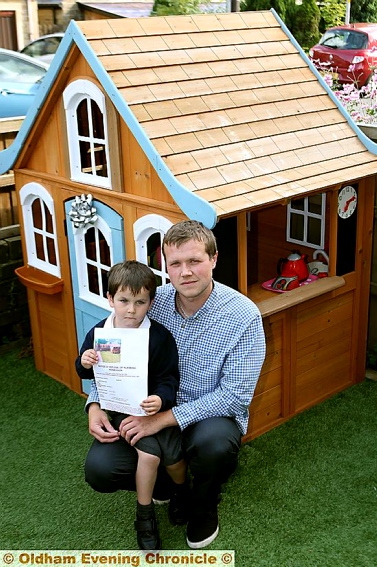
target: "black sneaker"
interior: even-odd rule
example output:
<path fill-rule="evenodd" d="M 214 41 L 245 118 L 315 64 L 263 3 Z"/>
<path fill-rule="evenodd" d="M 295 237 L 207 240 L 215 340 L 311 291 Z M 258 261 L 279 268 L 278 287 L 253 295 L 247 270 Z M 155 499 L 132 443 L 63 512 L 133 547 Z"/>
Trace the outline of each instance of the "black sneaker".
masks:
<path fill-rule="evenodd" d="M 158 530 L 156 518 L 152 517 L 148 519 L 136 519 L 134 524 L 137 532 L 137 540 L 140 550 L 161 550 L 161 541 Z"/>
<path fill-rule="evenodd" d="M 183 525 L 187 523 L 189 515 L 190 489 L 188 483 L 181 485 L 175 485 L 174 489 L 170 499 L 168 510 L 168 514 L 170 522 L 174 525 Z"/>
<path fill-rule="evenodd" d="M 209 545 L 215 540 L 219 532 L 217 507 L 206 511 L 191 514 L 187 527 L 187 536 L 186 538 L 188 546 L 193 549 L 200 549 Z"/>

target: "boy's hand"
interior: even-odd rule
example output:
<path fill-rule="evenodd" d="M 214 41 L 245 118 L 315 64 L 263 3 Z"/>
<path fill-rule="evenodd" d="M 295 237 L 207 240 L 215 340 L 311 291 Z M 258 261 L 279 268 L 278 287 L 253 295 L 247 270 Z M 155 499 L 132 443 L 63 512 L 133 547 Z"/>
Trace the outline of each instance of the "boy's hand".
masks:
<path fill-rule="evenodd" d="M 159 411 L 162 405 L 162 401 L 160 397 L 156 395 L 152 395 L 147 398 L 141 402 L 140 407 L 145 411 L 147 415 L 153 415 Z"/>
<path fill-rule="evenodd" d="M 87 349 L 81 356 L 81 364 L 84 368 L 89 369 L 95 364 L 98 362 L 99 358 L 96 351 L 93 349 Z"/>

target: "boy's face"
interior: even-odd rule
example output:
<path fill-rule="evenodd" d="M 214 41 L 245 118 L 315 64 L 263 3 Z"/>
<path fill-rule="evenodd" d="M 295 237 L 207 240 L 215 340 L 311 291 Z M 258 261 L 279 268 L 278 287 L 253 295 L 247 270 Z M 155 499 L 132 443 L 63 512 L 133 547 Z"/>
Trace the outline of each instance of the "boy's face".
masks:
<path fill-rule="evenodd" d="M 119 288 L 113 298 L 107 293 L 108 300 L 110 305 L 114 310 L 115 314 L 114 325 L 118 328 L 136 328 L 140 326 L 151 305 L 150 295 L 148 290 L 143 287 L 137 295 L 133 295 L 129 288 Z"/>

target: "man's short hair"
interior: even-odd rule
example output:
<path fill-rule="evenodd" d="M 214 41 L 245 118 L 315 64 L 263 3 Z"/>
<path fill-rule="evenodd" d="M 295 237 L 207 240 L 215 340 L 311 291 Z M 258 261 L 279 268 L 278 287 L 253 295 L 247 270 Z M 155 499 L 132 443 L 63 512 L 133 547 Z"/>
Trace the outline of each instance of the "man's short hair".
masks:
<path fill-rule="evenodd" d="M 216 238 L 211 230 L 207 228 L 200 222 L 193 220 L 184 220 L 186 221 L 179 222 L 171 226 L 166 233 L 163 240 L 163 251 L 165 245 L 169 246 L 172 245 L 178 248 L 183 244 L 191 240 L 193 240 L 204 243 L 206 252 L 211 259 L 216 254 L 217 250 Z"/>
<path fill-rule="evenodd" d="M 149 267 L 142 263 L 135 260 L 131 260 L 118 263 L 112 266 L 108 273 L 108 292 L 111 297 L 113 297 L 119 289 L 129 288 L 134 296 L 138 294 L 143 288 L 149 291 L 150 299 L 153 300 L 155 296 L 157 284 L 155 274 Z"/>

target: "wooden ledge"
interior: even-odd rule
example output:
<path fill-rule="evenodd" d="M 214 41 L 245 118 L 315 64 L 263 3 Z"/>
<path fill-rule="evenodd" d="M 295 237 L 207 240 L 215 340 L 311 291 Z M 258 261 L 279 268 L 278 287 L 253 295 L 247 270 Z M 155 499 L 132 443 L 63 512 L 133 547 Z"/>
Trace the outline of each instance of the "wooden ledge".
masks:
<path fill-rule="evenodd" d="M 290 308 L 296 305 L 337 289 L 345 285 L 345 281 L 344 277 L 334 276 L 319 279 L 307 285 L 302 286 L 296 289 L 282 293 L 278 293 L 267 291 L 265 292 L 270 295 L 263 294 L 264 298 L 259 300 L 253 292 L 254 285 L 250 291 L 249 296 L 257 305 L 263 317 L 269 316 L 273 314 Z"/>
<path fill-rule="evenodd" d="M 15 269 L 16 274 L 22 283 L 24 285 L 28 288 L 40 293 L 50 295 L 62 292 L 63 288 L 63 280 L 52 275 L 37 269 L 31 266 L 27 265 Z"/>
<path fill-rule="evenodd" d="M 8 188 L 9 187 L 13 186 L 15 182 L 14 179 L 14 174 L 12 173 L 8 173 L 0 175 L 0 189 L 6 187 Z"/>
<path fill-rule="evenodd" d="M 24 119 L 24 117 L 19 117 L 21 118 L 1 118 L 0 121 L 0 134 L 7 133 L 18 133 L 19 130 Z"/>

